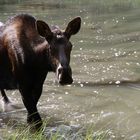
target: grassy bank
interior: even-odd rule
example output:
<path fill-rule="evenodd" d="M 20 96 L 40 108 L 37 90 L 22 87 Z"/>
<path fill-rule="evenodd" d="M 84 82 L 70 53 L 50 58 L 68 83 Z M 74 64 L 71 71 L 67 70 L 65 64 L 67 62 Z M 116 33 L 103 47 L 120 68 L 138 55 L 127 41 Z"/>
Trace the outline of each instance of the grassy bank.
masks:
<path fill-rule="evenodd" d="M 15 128 L 11 127 L 12 128 L 7 128 L 3 130 L 3 135 L 4 136 L 0 137 L 0 140 L 103 140 L 107 137 L 108 133 L 109 132 L 104 132 L 102 131 L 94 133 L 94 127 L 90 127 L 86 129 L 84 128 L 70 128 L 70 126 L 63 125 L 55 127 L 45 127 L 46 125 L 46 123 L 44 127 L 43 125 L 43 129 L 37 132 L 33 132 L 35 131 L 31 130 L 31 127 L 22 125 Z"/>

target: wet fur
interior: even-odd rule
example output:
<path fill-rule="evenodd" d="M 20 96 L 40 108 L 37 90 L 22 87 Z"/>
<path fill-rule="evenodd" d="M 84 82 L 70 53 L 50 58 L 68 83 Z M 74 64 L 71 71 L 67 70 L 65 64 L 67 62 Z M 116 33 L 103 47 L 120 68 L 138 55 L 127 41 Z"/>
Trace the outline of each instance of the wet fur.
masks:
<path fill-rule="evenodd" d="M 48 48 L 48 44 L 45 38 L 41 37 L 38 33 L 35 26 L 36 19 L 33 17 L 29 15 L 23 14 L 24 15 L 19 15 L 12 18 L 8 20 L 8 21 L 4 26 L 1 32 L 0 47 L 0 67 L 0 75 L 0 89 L 19 89 L 23 98 L 23 101 L 27 109 L 30 116 L 29 116 L 27 121 L 30 123 L 35 121 L 40 122 L 41 120 L 36 107 L 37 103 L 42 91 L 42 86 L 47 74 L 47 72 L 51 70 L 47 54 Z M 32 113 L 34 113 L 32 117 L 31 116 Z"/>
<path fill-rule="evenodd" d="M 62 77 L 61 79 L 63 83 L 72 83 L 71 78 L 71 70 L 69 65 L 70 57 L 70 49 L 64 50 L 67 47 L 64 45 L 68 45 L 67 48 L 71 47 L 69 40 L 70 36 L 76 34 L 79 30 L 81 21 L 79 17 L 70 22 L 65 32 L 63 34 L 57 27 L 53 34 L 46 23 L 41 21 L 37 21 L 33 16 L 25 14 L 21 14 L 15 16 L 8 20 L 0 30 L 0 89 L 3 94 L 2 96 L 6 104 L 6 95 L 3 89 L 19 89 L 25 106 L 28 112 L 27 123 L 37 123 L 34 127 L 38 128 L 42 125 L 42 121 L 37 109 L 37 103 L 41 95 L 44 81 L 48 72 L 52 71 L 56 72 L 58 63 L 59 62 L 58 57 L 60 56 L 55 54 L 59 52 L 66 57 L 60 57 L 64 63 L 64 67 L 61 68 Z M 47 42 L 54 44 L 57 38 L 53 35 L 60 35 L 60 32 L 64 37 L 62 41 L 69 43 L 64 44 L 63 49 L 61 46 L 60 50 L 55 53 L 53 51 L 55 50 L 50 51 L 50 47 L 51 45 Z M 53 36 L 55 38 L 53 43 L 52 40 Z M 48 30 L 48 32 L 44 31 Z"/>

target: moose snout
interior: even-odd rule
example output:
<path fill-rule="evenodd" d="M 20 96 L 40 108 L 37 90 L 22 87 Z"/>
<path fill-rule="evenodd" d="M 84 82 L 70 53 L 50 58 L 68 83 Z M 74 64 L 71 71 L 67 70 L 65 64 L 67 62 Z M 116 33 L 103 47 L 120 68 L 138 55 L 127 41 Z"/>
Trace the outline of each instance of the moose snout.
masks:
<path fill-rule="evenodd" d="M 70 67 L 71 66 L 63 66 L 59 65 L 59 67 L 57 69 L 57 74 L 58 82 L 62 85 L 72 84 L 73 81 L 72 76 L 72 71 Z"/>

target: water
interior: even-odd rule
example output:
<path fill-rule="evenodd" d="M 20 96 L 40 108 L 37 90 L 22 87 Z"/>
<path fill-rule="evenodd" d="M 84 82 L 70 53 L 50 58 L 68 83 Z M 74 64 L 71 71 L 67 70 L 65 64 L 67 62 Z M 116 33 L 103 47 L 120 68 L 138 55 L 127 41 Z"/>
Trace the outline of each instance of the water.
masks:
<path fill-rule="evenodd" d="M 71 64 L 73 71 L 74 84 L 70 86 L 59 86 L 55 80 L 55 75 L 51 73 L 48 76 L 44 84 L 44 89 L 38 107 L 43 118 L 52 118 L 53 121 L 56 127 L 57 123 L 62 124 L 66 122 L 71 126 L 88 127 L 92 126 L 94 131 L 94 135 L 100 132 L 106 133 L 106 139 L 119 139 L 136 140 L 140 138 L 140 61 L 140 4 L 139 0 L 123 0 L 125 1 L 117 0 L 64 0 L 49 0 L 47 1 L 43 0 L 37 1 L 39 0 L 0 0 L 0 18 L 2 22 L 6 21 L 8 17 L 16 14 L 25 12 L 33 15 L 39 19 L 45 20 L 49 24 L 56 24 L 64 29 L 69 21 L 76 16 L 81 16 L 82 20 L 82 29 L 77 35 L 72 37 L 71 40 L 74 46 L 71 58 Z M 0 113 L 1 117 L 0 119 L 1 135 L 6 126 L 7 122 L 12 121 L 21 122 L 25 123 L 26 117 L 26 113 L 25 109 L 18 109 L 7 114 Z M 8 91 L 8 94 L 12 101 L 14 101 L 17 106 L 22 107 L 22 102 L 18 91 Z"/>

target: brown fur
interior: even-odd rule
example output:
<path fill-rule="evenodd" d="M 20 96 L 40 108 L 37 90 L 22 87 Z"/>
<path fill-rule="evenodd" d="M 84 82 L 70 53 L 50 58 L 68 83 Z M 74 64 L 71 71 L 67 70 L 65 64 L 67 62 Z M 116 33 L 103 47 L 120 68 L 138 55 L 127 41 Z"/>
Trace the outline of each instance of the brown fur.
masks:
<path fill-rule="evenodd" d="M 28 112 L 28 117 L 27 119 L 28 123 L 37 123 L 36 126 L 37 128 L 41 126 L 41 119 L 36 106 L 42 91 L 42 87 L 47 74 L 49 71 L 53 71 L 57 73 L 58 78 L 60 84 L 72 84 L 72 74 L 71 69 L 69 65 L 70 61 L 70 54 L 72 47 L 71 43 L 69 41 L 70 36 L 77 33 L 79 31 L 81 22 L 80 17 L 76 18 L 68 24 L 68 26 L 64 33 L 59 29 L 51 30 L 47 24 L 43 21 L 38 21 L 33 17 L 29 15 L 25 14 L 21 14 L 11 18 L 6 22 L 4 26 L 0 32 L 0 74 L 0 88 L 2 92 L 2 96 L 5 97 L 5 103 L 7 95 L 2 91 L 5 89 L 14 89 L 18 88 L 22 96 L 23 102 Z"/>

